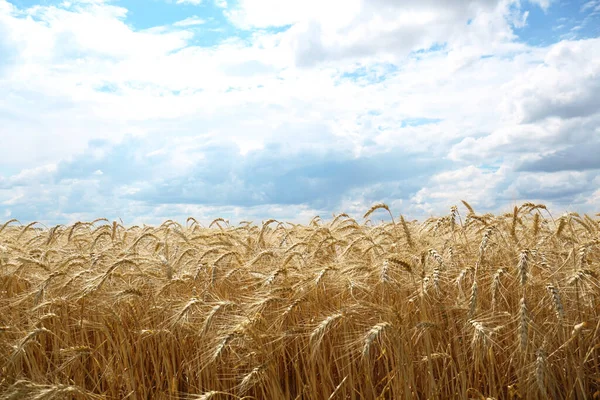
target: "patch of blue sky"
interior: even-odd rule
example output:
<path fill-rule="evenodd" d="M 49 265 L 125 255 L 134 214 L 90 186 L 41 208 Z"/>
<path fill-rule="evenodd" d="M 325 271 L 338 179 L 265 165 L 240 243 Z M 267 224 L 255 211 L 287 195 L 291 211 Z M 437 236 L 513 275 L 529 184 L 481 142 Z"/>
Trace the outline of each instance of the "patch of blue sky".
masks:
<path fill-rule="evenodd" d="M 500 168 L 502 164 L 501 159 L 499 159 L 494 162 L 490 163 L 490 162 L 478 165 L 478 168 L 485 171 L 495 173 L 493 172 L 497 172 Z"/>
<path fill-rule="evenodd" d="M 197 24 L 184 24 L 178 28 L 195 31 L 195 36 L 189 43 L 196 46 L 207 47 L 216 45 L 224 40 L 233 36 L 238 36 L 238 31 L 227 19 L 223 14 L 223 10 L 210 1 L 203 2 L 198 5 L 188 4 L 177 4 L 173 1 L 157 0 L 151 0 L 152 5 L 148 6 L 149 0 L 118 0 L 113 4 L 125 7 L 128 11 L 125 22 L 137 30 L 148 29 L 161 26 L 172 26 L 179 22 L 191 19 L 197 20 Z"/>
<path fill-rule="evenodd" d="M 58 6 L 61 4 L 61 1 L 55 0 L 8 0 L 8 2 L 15 6 L 16 10 L 15 15 L 22 18 L 26 17 L 38 22 L 43 18 L 35 12 L 32 12 L 35 7 Z"/>
<path fill-rule="evenodd" d="M 216 6 L 213 1 L 204 1 L 198 5 L 184 3 L 177 5 L 175 1 L 157 0 L 152 0 L 152 6 L 148 7 L 149 0 L 116 0 L 114 4 L 124 7 L 128 10 L 126 22 L 136 30 L 147 29 L 160 26 L 172 25 L 192 18 L 198 20 L 198 24 L 184 24 L 179 27 L 184 29 L 195 31 L 195 36 L 189 43 L 196 46 L 207 47 L 213 46 L 233 37 L 237 40 L 250 40 L 257 30 L 241 30 L 233 25 L 225 16 L 221 7 Z M 260 32 L 271 33 L 277 33 L 289 29 L 290 25 L 259 30 Z"/>
<path fill-rule="evenodd" d="M 414 127 L 426 125 L 430 124 L 434 124 L 438 123 L 442 121 L 441 119 L 433 118 L 410 118 L 402 120 L 401 128 L 408 127 Z"/>
<path fill-rule="evenodd" d="M 380 83 L 388 79 L 390 75 L 398 71 L 398 66 L 390 63 L 383 63 L 370 68 L 363 66 L 359 66 L 353 70 L 342 73 L 339 78 L 341 81 L 348 80 L 361 84 L 371 84 Z"/>
<path fill-rule="evenodd" d="M 540 46 L 550 45 L 565 39 L 576 39 L 596 37 L 600 36 L 600 1 L 581 0 L 573 1 L 560 0 L 560 1 L 551 2 L 549 7 L 545 10 L 534 4 L 528 3 L 523 3 L 523 10 L 528 12 L 525 26 L 521 28 L 516 28 L 515 32 L 521 41 L 531 45 Z"/>
<path fill-rule="evenodd" d="M 0 179 L 9 177 L 17 174 L 20 172 L 19 168 L 5 165 L 0 165 Z"/>
<path fill-rule="evenodd" d="M 9 3 L 11 3 L 17 7 L 17 8 L 22 9 L 30 8 L 34 6 L 44 6 L 57 5 L 61 3 L 61 1 L 53 0 L 55 1 L 47 0 L 9 0 Z"/>
<path fill-rule="evenodd" d="M 266 28 L 261 30 L 268 33 L 274 33 L 272 34 L 284 32 L 291 28 L 293 26 L 289 24 L 288 25 L 284 25 L 280 26 Z"/>
<path fill-rule="evenodd" d="M 235 38 L 235 40 L 245 42 L 251 45 L 257 35 L 266 34 L 275 34 L 287 31 L 293 25 L 286 25 L 273 27 L 263 28 L 241 29 L 231 24 L 227 19 L 218 20 L 218 27 L 214 27 L 213 35 L 216 39 L 216 43 L 226 39 Z M 198 43 L 199 37 L 197 37 L 190 43 L 194 44 Z M 207 27 L 208 31 L 212 29 L 211 27 Z"/>
<path fill-rule="evenodd" d="M 174 1 L 164 0 L 111 0 L 109 4 L 125 8 L 127 11 L 124 22 L 136 31 L 160 27 L 169 27 L 173 29 L 184 29 L 196 32 L 195 36 L 189 43 L 196 46 L 208 47 L 216 45 L 229 38 L 234 37 L 239 40 L 250 39 L 255 31 L 243 31 L 233 26 L 223 14 L 223 9 L 215 5 L 213 1 L 204 1 L 198 5 L 188 4 L 178 4 Z M 53 6 L 60 7 L 64 4 L 69 4 L 69 1 L 57 0 L 10 0 L 19 10 L 25 10 L 37 6 Z M 264 30 L 270 33 L 274 33 L 286 30 L 290 26 L 283 26 Z M 175 24 L 185 20 L 189 22 L 175 26 Z"/>
<path fill-rule="evenodd" d="M 115 93 L 119 90 L 118 89 L 117 85 L 113 84 L 104 84 L 95 88 L 95 91 L 105 93 Z"/>
<path fill-rule="evenodd" d="M 416 50 L 411 52 L 410 55 L 411 57 L 419 59 L 423 56 L 431 53 L 443 51 L 447 50 L 447 43 L 434 43 L 429 47 Z"/>
<path fill-rule="evenodd" d="M 192 17 L 196 17 L 208 23 L 209 21 L 223 19 L 222 10 L 214 6 L 212 2 L 203 2 L 199 5 L 186 4 L 176 4 L 175 1 L 170 2 L 163 0 L 115 0 L 112 4 L 128 9 L 126 18 L 126 22 L 131 26 L 137 30 L 147 29 L 155 27 L 174 24 Z"/>

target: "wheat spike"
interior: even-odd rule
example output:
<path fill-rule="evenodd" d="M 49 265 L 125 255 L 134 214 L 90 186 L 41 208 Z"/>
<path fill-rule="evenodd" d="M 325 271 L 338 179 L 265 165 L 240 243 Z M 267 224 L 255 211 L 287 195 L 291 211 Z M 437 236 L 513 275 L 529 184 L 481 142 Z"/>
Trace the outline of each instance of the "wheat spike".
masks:
<path fill-rule="evenodd" d="M 470 215 L 471 214 L 475 214 L 475 212 L 471 205 L 464 200 L 460 200 L 467 209 Z"/>
<path fill-rule="evenodd" d="M 529 321 L 529 313 L 524 296 L 520 299 L 519 318 L 519 324 L 518 328 L 519 332 L 519 347 L 522 352 L 526 351 L 528 343 Z"/>
<path fill-rule="evenodd" d="M 469 318 L 471 318 L 474 316 L 477 309 L 478 289 L 477 282 L 478 281 L 474 280 L 471 288 L 471 292 L 469 300 Z"/>
<path fill-rule="evenodd" d="M 384 322 L 383 323 L 379 323 L 373 326 L 369 331 L 365 337 L 364 342 L 362 354 L 363 361 L 364 360 L 368 359 L 373 344 L 382 334 L 385 330 L 391 327 L 390 323 Z"/>
<path fill-rule="evenodd" d="M 407 242 L 410 248 L 414 248 L 415 246 L 408 226 L 403 215 L 400 215 L 400 220 L 404 234 L 405 234 Z"/>
<path fill-rule="evenodd" d="M 529 275 L 528 265 L 529 257 L 530 252 L 526 249 L 521 251 L 519 257 L 519 261 L 517 267 L 518 276 L 521 287 L 525 287 L 527 283 Z"/>
<path fill-rule="evenodd" d="M 547 397 L 547 391 L 545 381 L 547 365 L 546 358 L 546 354 L 543 348 L 539 348 L 536 353 L 537 353 L 535 365 L 535 371 L 536 383 L 539 390 L 543 397 Z"/>
<path fill-rule="evenodd" d="M 559 321 L 562 321 L 564 317 L 564 309 L 559 291 L 554 285 L 548 284 L 546 287 L 551 297 L 555 313 Z"/>

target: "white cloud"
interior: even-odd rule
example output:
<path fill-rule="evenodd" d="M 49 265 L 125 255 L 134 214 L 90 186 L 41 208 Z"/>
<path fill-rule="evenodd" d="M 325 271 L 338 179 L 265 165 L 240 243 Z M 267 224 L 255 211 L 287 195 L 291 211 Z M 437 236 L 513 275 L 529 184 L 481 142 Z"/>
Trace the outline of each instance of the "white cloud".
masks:
<path fill-rule="evenodd" d="M 496 157 L 513 158 L 521 158 L 529 154 L 535 154 L 558 150 L 569 145 L 581 145 L 598 137 L 600 120 L 600 102 L 596 94 L 600 89 L 600 64 L 595 54 L 600 54 L 600 38 L 576 41 L 564 41 L 549 47 L 540 55 L 536 65 L 527 67 L 521 66 L 512 79 L 500 87 L 495 95 L 502 99 L 496 111 L 505 117 L 495 127 L 479 137 L 467 137 L 453 147 L 449 156 L 455 160 L 483 160 Z"/>
<path fill-rule="evenodd" d="M 585 201 L 589 208 L 596 209 L 597 209 L 597 205 L 600 204 L 600 189 L 598 189 L 589 196 Z"/>
<path fill-rule="evenodd" d="M 177 4 L 186 4 L 195 5 L 199 5 L 201 4 L 203 0 L 177 0 L 176 3 Z"/>
<path fill-rule="evenodd" d="M 207 22 L 203 19 L 197 16 L 193 16 L 177 22 L 176 22 L 172 25 L 176 26 L 181 27 L 193 26 L 205 24 Z"/>
<path fill-rule="evenodd" d="M 18 203 L 24 199 L 24 194 L 20 193 L 20 194 L 13 195 L 13 196 L 6 200 L 1 202 L 0 204 L 8 206 L 14 205 Z"/>
<path fill-rule="evenodd" d="M 585 3 L 580 7 L 580 11 L 583 12 L 590 10 L 597 10 L 597 6 L 598 8 L 600 5 L 600 1 L 596 0 L 590 0 Z"/>
<path fill-rule="evenodd" d="M 511 29 L 511 23 L 523 24 L 524 15 L 512 2 L 496 0 L 439 2 L 433 1 L 416 2 L 383 0 L 370 1 L 362 0 L 341 1 L 335 0 L 326 2 L 312 1 L 241 0 L 236 7 L 226 13 L 232 22 L 241 27 L 262 27 L 293 25 L 283 38 L 292 48 L 298 65 L 310 65 L 330 60 L 353 60 L 377 55 L 400 59 L 411 51 L 428 48 L 437 44 L 449 43 L 472 47 L 471 52 L 477 53 L 477 48 L 495 49 L 503 43 L 515 37 Z"/>
<path fill-rule="evenodd" d="M 49 164 L 32 168 L 27 168 L 22 170 L 18 173 L 7 178 L 0 180 L 0 188 L 20 187 L 34 185 L 39 182 L 50 179 L 57 170 L 57 164 Z"/>
<path fill-rule="evenodd" d="M 529 2 L 533 4 L 537 4 L 539 6 L 544 10 L 547 10 L 550 6 L 551 3 L 555 1 L 556 0 L 528 0 Z"/>
<path fill-rule="evenodd" d="M 460 169 L 444 172 L 433 176 L 427 184 L 411 199 L 415 206 L 430 214 L 439 214 L 441 210 L 446 209 L 463 199 L 468 201 L 475 207 L 481 207 L 488 209 L 497 207 L 499 192 L 509 173 L 506 167 L 501 168 L 496 171 L 486 171 L 471 165 Z"/>
<path fill-rule="evenodd" d="M 556 214 L 572 211 L 576 211 L 582 213 L 598 213 L 597 203 L 589 202 L 596 194 L 593 190 L 598 186 L 594 185 L 594 180 L 598 178 L 597 172 L 561 171 L 562 172 L 544 173 L 521 173 L 511 182 L 505 193 L 518 193 L 517 199 L 523 201 L 522 198 L 537 203 L 545 203 L 549 209 Z"/>
<path fill-rule="evenodd" d="M 5 0 L 0 0 L 0 12 L 3 12 L 1 13 L 6 14 L 11 13 L 15 11 L 15 6 L 7 1 Z"/>
<path fill-rule="evenodd" d="M 0 156 L 7 165 L 23 171 L 0 181 L 0 201 L 10 201 L 13 215 L 27 212 L 32 197 L 54 208 L 54 220 L 101 210 L 103 214 L 122 215 L 131 196 L 144 194 L 160 179 L 171 191 L 166 202 L 137 199 L 127 218 L 190 212 L 262 215 L 266 206 L 232 204 L 240 199 L 237 187 L 255 199 L 274 197 L 272 182 L 287 165 L 266 160 L 264 175 L 243 175 L 239 164 L 261 168 L 252 162 L 270 152 L 289 155 L 296 152 L 341 175 L 349 165 L 360 165 L 340 188 L 323 177 L 306 178 L 309 184 L 331 186 L 335 192 L 313 204 L 270 204 L 282 216 L 366 208 L 374 201 L 387 201 L 414 215 L 444 212 L 461 197 L 483 208 L 493 209 L 522 196 L 545 193 L 558 203 L 598 175 L 596 170 L 586 173 L 576 186 L 562 185 L 553 194 L 535 178 L 580 179 L 570 175 L 541 175 L 517 170 L 523 162 L 590 141 L 600 134 L 597 99 L 600 45 L 598 39 L 563 42 L 549 47 L 532 47 L 518 41 L 513 28 L 524 22 L 527 13 L 512 1 L 396 2 L 385 0 L 340 2 L 244 0 L 226 13 L 238 26 L 264 28 L 293 25 L 276 32 L 260 29 L 244 40 L 233 37 L 209 48 L 190 45 L 195 33 L 207 29 L 197 17 L 140 31 L 127 24 L 127 9 L 99 1 L 22 9 L 0 0 L 0 51 L 10 55 L 0 61 L 0 136 L 12 145 L 0 147 Z M 95 147 L 87 156 L 91 164 L 106 157 L 111 147 L 128 135 L 140 138 L 137 151 L 114 156 L 111 161 L 85 169 L 86 175 L 61 176 L 63 166 L 83 153 L 92 140 L 107 139 L 109 144 Z M 375 175 L 357 187 L 348 184 L 375 166 L 372 156 L 389 157 L 389 163 L 413 171 L 400 162 L 414 156 L 430 167 L 417 177 L 385 178 Z M 176 203 L 193 200 L 193 188 L 207 188 L 194 171 L 213 157 L 222 181 L 213 189 L 222 198 L 220 206 L 193 206 Z M 120 174 L 114 166 L 152 158 L 135 174 Z M 588 198 L 572 196 L 576 205 L 591 208 Z M 39 165 L 59 165 L 58 169 L 35 171 Z M 20 185 L 23 194 L 1 189 Z M 330 165 L 321 161 L 323 154 L 330 156 Z M 439 173 L 442 164 L 449 170 Z"/>
<path fill-rule="evenodd" d="M 515 113 L 526 122 L 531 122 L 550 116 L 556 116 L 565 118 L 584 117 L 597 113 L 600 109 L 600 100 L 597 95 L 600 90 L 600 65 L 595 54 L 600 54 L 600 39 L 590 39 L 577 41 L 561 42 L 551 47 L 544 58 L 544 64 L 523 73 L 513 81 L 513 90 L 511 94 L 511 100 Z"/>

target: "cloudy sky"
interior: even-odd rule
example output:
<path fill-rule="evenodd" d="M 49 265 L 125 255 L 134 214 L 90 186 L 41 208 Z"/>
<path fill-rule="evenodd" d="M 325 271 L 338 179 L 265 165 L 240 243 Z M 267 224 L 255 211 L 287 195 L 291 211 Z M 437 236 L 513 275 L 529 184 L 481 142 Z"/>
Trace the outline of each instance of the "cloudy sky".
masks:
<path fill-rule="evenodd" d="M 600 212 L 600 0 L 582 1 L 554 0 L 173 0 L 0 0 L 0 220 L 15 219 L 53 224 L 105 217 L 131 223 L 156 223 L 169 218 L 183 220 L 190 215 L 207 222 L 217 217 L 258 222 L 271 217 L 288 221 L 307 222 L 315 215 L 327 216 L 344 211 L 358 217 L 375 202 L 385 201 L 395 211 L 416 219 L 446 213 L 463 198 L 480 211 L 504 211 L 523 201 L 545 202 L 553 211 Z"/>

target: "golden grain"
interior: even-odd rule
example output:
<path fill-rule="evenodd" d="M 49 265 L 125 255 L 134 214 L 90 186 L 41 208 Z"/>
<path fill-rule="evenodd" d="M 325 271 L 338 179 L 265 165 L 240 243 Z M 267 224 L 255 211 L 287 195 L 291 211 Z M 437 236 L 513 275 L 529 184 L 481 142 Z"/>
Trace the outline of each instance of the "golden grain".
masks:
<path fill-rule="evenodd" d="M 214 399 L 269 398 L 313 399 L 356 398 L 584 398 L 597 391 L 599 306 L 600 219 L 571 212 L 554 221 L 542 204 L 526 203 L 500 215 L 479 215 L 464 201 L 468 214 L 464 225 L 456 206 L 446 215 L 419 223 L 401 215 L 397 226 L 388 205 L 376 204 L 363 216 L 367 218 L 380 209 L 388 212 L 392 221 L 360 224 L 347 214 L 337 214 L 330 221 L 316 217 L 308 225 L 286 224 L 271 219 L 257 226 L 247 221 L 233 227 L 221 217 L 204 226 L 191 216 L 184 225 L 169 219 L 159 226 L 128 227 L 104 219 L 48 228 L 10 221 L 0 226 L 0 400 L 22 398 L 131 398 Z"/>

